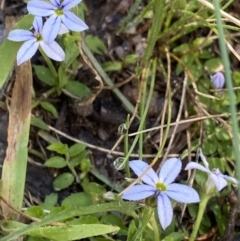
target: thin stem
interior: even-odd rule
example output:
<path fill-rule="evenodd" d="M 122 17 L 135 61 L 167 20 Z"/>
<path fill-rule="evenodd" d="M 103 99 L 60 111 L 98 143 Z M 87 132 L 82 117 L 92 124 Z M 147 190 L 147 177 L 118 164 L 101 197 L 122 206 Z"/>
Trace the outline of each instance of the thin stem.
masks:
<path fill-rule="evenodd" d="M 147 81 L 149 76 L 150 70 L 150 68 L 147 68 L 145 72 L 144 70 L 142 76 L 143 85 L 140 84 L 140 86 L 143 86 L 142 92 L 140 100 L 139 111 L 140 115 L 140 119 L 143 119 L 145 108 L 147 92 Z M 142 160 L 143 152 L 143 147 L 144 133 L 140 133 L 142 134 L 139 134 L 139 148 L 138 152 L 139 154 L 139 159 Z M 144 118 L 144 123 L 141 130 L 138 131 L 145 129 L 145 120 Z"/>
<path fill-rule="evenodd" d="M 124 20 L 124 22 L 122 26 L 120 31 L 122 32 L 126 30 L 127 29 L 128 29 L 134 25 L 133 20 L 132 22 L 133 17 L 142 1 L 143 0 L 136 0 L 130 9 L 127 16 Z"/>
<path fill-rule="evenodd" d="M 205 194 L 203 194 L 199 207 L 197 218 L 195 223 L 194 226 L 193 230 L 190 237 L 189 241 L 194 241 L 197 235 L 202 219 L 204 212 L 206 208 L 206 206 L 210 198 L 210 196 Z"/>
<path fill-rule="evenodd" d="M 230 102 L 230 107 L 232 126 L 232 130 L 234 139 L 233 142 L 236 160 L 236 169 L 238 180 L 240 177 L 240 145 L 238 125 L 237 115 L 234 91 L 233 90 L 233 86 L 231 76 L 230 65 L 229 58 L 226 45 L 225 42 L 225 37 L 223 28 L 222 24 L 221 13 L 220 4 L 218 0 L 213 0 L 213 3 L 215 7 L 215 13 L 217 21 L 217 26 L 219 33 L 219 42 L 221 54 L 222 56 L 225 73 L 226 81 L 227 88 Z M 238 197 L 240 200 L 240 189 L 238 193 Z"/>
<path fill-rule="evenodd" d="M 42 94 L 42 95 L 44 98 L 48 98 L 50 96 L 54 93 L 56 92 L 56 88 L 54 87 L 51 88 Z"/>
<path fill-rule="evenodd" d="M 164 11 L 165 0 L 155 0 L 153 8 L 154 10 L 154 14 L 153 19 L 152 26 L 148 34 L 148 44 L 142 60 L 142 65 L 146 65 L 148 62 L 153 52 L 153 50 L 155 46 L 155 44 L 158 38 L 159 32 L 162 26 L 163 20 L 165 16 Z"/>
<path fill-rule="evenodd" d="M 68 167 L 74 176 L 75 176 L 77 184 L 78 183 L 80 183 L 79 177 L 76 172 L 74 168 L 70 162 L 70 157 L 68 153 L 67 154 L 66 152 L 65 157 L 67 164 Z"/>
<path fill-rule="evenodd" d="M 153 211 L 153 213 L 151 217 L 150 222 L 152 226 L 154 235 L 154 241 L 159 241 L 160 239 L 160 232 L 155 216 Z"/>
<path fill-rule="evenodd" d="M 142 221 L 138 228 L 138 229 L 135 234 L 134 234 L 130 240 L 131 241 L 139 240 L 139 237 L 143 232 L 150 220 L 154 212 L 154 210 L 155 209 L 151 208 L 148 210 L 144 210 L 143 212 Z"/>
<path fill-rule="evenodd" d="M 49 58 L 41 48 L 39 48 L 39 50 L 47 64 L 55 80 L 57 80 L 58 76 L 57 72 L 52 62 Z"/>
<path fill-rule="evenodd" d="M 128 131 L 130 124 L 130 115 L 127 115 L 126 125 L 127 129 L 127 133 L 124 136 L 124 156 L 126 156 L 128 152 L 129 147 L 128 138 L 129 138 L 128 135 Z M 125 172 L 127 177 L 130 178 L 130 172 L 128 160 L 129 162 L 128 158 L 126 161 L 125 168 Z"/>
<path fill-rule="evenodd" d="M 150 69 L 152 65 L 152 75 L 149 92 L 148 98 L 146 104 L 143 115 L 142 114 L 141 119 L 138 130 L 143 130 L 143 128 L 148 111 L 150 104 L 151 100 L 151 96 L 152 96 L 155 84 L 156 74 L 156 64 L 157 60 L 155 59 L 149 63 Z M 137 135 L 134 139 L 134 140 L 130 148 L 128 153 L 125 157 L 124 161 L 123 161 L 122 165 L 125 165 L 126 161 L 130 156 L 134 149 L 139 139 L 139 135 Z"/>

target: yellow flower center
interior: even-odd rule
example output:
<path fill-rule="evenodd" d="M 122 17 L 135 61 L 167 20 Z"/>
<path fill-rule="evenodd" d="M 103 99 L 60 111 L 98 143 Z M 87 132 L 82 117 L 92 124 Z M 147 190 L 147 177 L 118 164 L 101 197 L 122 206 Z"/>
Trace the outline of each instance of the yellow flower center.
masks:
<path fill-rule="evenodd" d="M 156 185 L 156 189 L 161 190 L 159 191 L 163 192 L 167 190 L 167 186 L 162 182 L 157 182 Z"/>
<path fill-rule="evenodd" d="M 36 37 L 37 42 L 44 40 L 43 39 L 41 35 L 42 34 L 40 34 L 36 32 L 34 32 L 34 36 Z"/>
<path fill-rule="evenodd" d="M 56 15 L 59 16 L 65 15 L 64 14 L 64 12 L 60 9 L 56 9 L 54 10 Z"/>

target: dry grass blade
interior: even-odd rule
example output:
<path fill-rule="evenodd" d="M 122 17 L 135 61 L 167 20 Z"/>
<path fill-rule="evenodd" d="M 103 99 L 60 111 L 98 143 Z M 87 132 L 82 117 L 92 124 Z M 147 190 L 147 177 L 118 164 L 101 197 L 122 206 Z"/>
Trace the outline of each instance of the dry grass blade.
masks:
<path fill-rule="evenodd" d="M 2 185 L 1 196 L 5 199 L 9 206 L 2 202 L 1 203 L 1 207 L 5 218 L 18 219 L 19 214 L 14 211 L 10 206 L 14 207 L 16 209 L 20 209 L 22 205 L 24 191 L 27 161 L 27 149 L 29 133 L 30 122 L 31 112 L 31 100 L 32 78 L 32 74 L 30 60 L 20 66 L 15 68 L 16 72 L 16 77 L 13 89 L 11 103 L 9 110 L 8 139 L 8 146 L 3 166 L 2 173 Z"/>

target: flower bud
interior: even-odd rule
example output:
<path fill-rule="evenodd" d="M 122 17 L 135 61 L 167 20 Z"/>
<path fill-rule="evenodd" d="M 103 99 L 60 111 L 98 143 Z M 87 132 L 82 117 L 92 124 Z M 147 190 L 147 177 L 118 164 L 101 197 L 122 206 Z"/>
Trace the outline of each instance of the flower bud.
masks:
<path fill-rule="evenodd" d="M 220 89 L 223 88 L 223 87 L 225 83 L 225 78 L 222 72 L 217 72 L 217 73 L 212 76 L 211 75 L 211 80 L 213 84 L 216 89 Z"/>

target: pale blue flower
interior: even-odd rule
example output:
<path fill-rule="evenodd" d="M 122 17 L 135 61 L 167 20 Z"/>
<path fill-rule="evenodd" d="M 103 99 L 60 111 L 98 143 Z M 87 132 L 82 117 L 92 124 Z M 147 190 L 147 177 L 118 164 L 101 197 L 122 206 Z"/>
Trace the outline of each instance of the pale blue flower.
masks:
<path fill-rule="evenodd" d="M 127 190 L 123 193 L 122 198 L 128 200 L 132 200 L 134 201 L 144 199 L 153 195 L 155 195 L 157 200 L 158 212 L 159 217 L 161 225 L 163 229 L 170 225 L 173 217 L 173 209 L 171 203 L 170 198 L 182 203 L 195 203 L 200 201 L 198 193 L 192 188 L 186 185 L 180 184 L 172 183 L 181 171 L 182 164 L 179 158 L 169 158 L 163 165 L 158 175 L 156 173 L 152 168 L 142 177 L 142 181 L 146 184 L 139 184 L 132 187 Z M 140 160 L 129 161 L 129 166 L 134 172 L 139 177 L 149 166 L 148 164 Z"/>
<path fill-rule="evenodd" d="M 26 41 L 20 48 L 17 54 L 17 65 L 19 65 L 24 62 L 30 59 L 36 52 L 39 47 L 40 46 L 47 56 L 52 59 L 58 61 L 63 61 L 65 57 L 65 54 L 61 47 L 54 40 L 51 44 L 47 44 L 44 40 L 43 36 L 42 35 L 42 28 L 43 26 L 42 17 L 35 17 L 33 24 L 34 30 L 34 32 L 33 32 L 26 30 L 14 30 L 9 33 L 8 40 L 19 42 L 24 41 Z"/>
<path fill-rule="evenodd" d="M 222 89 L 225 83 L 225 78 L 222 72 L 219 72 L 215 73 L 212 77 L 211 75 L 211 80 L 213 84 L 216 89 Z"/>
<path fill-rule="evenodd" d="M 206 183 L 206 189 L 208 193 L 209 193 L 213 190 L 211 189 L 216 187 L 218 191 L 221 191 L 227 184 L 227 180 L 233 183 L 237 184 L 239 183 L 237 179 L 234 178 L 227 175 L 222 174 L 219 170 L 218 168 L 214 168 L 212 171 L 209 169 L 209 165 L 206 159 L 201 150 L 200 149 L 200 154 L 199 152 L 202 161 L 203 161 L 204 166 L 201 165 L 195 162 L 192 162 L 188 163 L 185 169 L 186 170 L 192 169 L 196 169 L 207 173 L 209 177 L 208 181 Z"/>
<path fill-rule="evenodd" d="M 62 1 L 58 0 L 50 0 L 51 4 L 40 0 L 32 0 L 28 2 L 27 8 L 30 14 L 32 14 L 36 16 L 49 17 L 44 25 L 43 32 L 44 39 L 50 44 L 56 37 L 59 32 L 62 23 L 70 30 L 78 32 L 88 29 L 88 26 L 80 19 L 73 13 L 69 10 L 81 2 L 83 0 L 66 0 Z"/>

